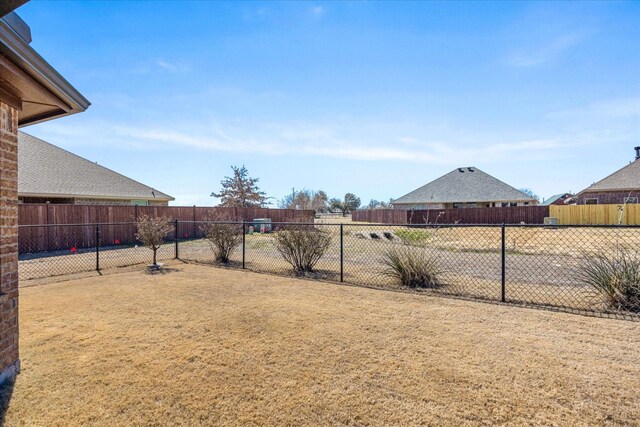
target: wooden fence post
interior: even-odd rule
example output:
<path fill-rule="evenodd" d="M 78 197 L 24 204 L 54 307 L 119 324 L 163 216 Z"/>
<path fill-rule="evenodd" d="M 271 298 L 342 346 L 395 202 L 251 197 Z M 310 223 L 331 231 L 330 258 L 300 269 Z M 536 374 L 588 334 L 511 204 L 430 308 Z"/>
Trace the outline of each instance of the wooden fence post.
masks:
<path fill-rule="evenodd" d="M 196 205 L 193 205 L 192 214 L 193 212 L 192 219 L 193 217 L 192 228 L 193 238 L 195 238 L 197 237 L 196 228 Z"/>

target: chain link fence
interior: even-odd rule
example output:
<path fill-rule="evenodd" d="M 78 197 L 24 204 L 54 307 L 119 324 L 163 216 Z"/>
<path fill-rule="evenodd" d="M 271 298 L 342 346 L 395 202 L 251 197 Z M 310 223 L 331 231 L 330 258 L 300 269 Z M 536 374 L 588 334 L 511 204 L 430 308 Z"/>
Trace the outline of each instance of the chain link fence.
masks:
<path fill-rule="evenodd" d="M 640 227 L 622 226 L 441 225 L 437 226 L 413 225 L 272 223 L 263 233 L 256 223 L 173 221 L 173 229 L 158 252 L 158 260 L 180 260 L 281 275 L 294 276 L 373 287 L 507 303 L 640 321 Z M 135 239 L 135 223 L 23 226 L 19 234 L 20 254 L 19 271 L 21 281 L 46 277 L 151 263 L 151 251 Z M 235 234 L 226 262 L 220 263 L 215 238 L 207 238 L 212 229 L 216 232 L 218 241 L 228 233 Z"/>

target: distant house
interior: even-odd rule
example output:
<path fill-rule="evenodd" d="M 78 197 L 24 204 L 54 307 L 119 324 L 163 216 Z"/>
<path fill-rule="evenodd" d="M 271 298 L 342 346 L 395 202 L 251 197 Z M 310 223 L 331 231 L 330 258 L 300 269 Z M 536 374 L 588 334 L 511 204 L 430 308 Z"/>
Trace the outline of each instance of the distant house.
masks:
<path fill-rule="evenodd" d="M 550 197 L 549 197 L 539 204 L 545 206 L 554 205 L 564 205 L 572 201 L 573 199 L 573 195 L 569 193 L 560 193 L 562 194 L 557 194 Z"/>
<path fill-rule="evenodd" d="M 638 203 L 640 196 L 640 147 L 635 147 L 635 160 L 617 171 L 578 193 L 576 197 L 578 204 L 619 204 Z"/>
<path fill-rule="evenodd" d="M 519 206 L 536 205 L 538 201 L 524 193 L 475 167 L 458 168 L 423 186 L 393 201 L 393 207 L 397 209 L 436 209 Z"/>
<path fill-rule="evenodd" d="M 19 203 L 46 203 L 91 204 L 144 205 L 168 205 L 174 198 L 164 193 L 111 170 L 23 132 L 19 132 L 18 137 L 19 148 L 18 155 L 19 172 L 18 177 L 18 195 Z"/>

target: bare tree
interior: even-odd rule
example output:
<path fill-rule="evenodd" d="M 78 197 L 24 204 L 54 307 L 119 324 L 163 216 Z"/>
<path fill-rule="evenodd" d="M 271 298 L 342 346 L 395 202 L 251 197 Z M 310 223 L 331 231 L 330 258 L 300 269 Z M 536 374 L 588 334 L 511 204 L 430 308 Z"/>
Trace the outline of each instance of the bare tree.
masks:
<path fill-rule="evenodd" d="M 259 179 L 250 177 L 247 169 L 244 165 L 241 167 L 231 166 L 233 173 L 232 177 L 226 177 L 221 182 L 222 188 L 219 193 L 212 192 L 210 196 L 222 199 L 221 200 L 220 206 L 227 207 L 264 207 L 270 198 L 266 196 L 266 193 L 261 191 L 257 185 Z"/>
<path fill-rule="evenodd" d="M 519 191 L 536 200 L 539 202 L 540 201 L 540 197 L 536 194 L 531 189 L 527 188 L 520 188 Z"/>
<path fill-rule="evenodd" d="M 316 191 L 305 189 L 298 191 L 293 187 L 291 193 L 284 197 L 278 204 L 280 208 L 286 209 L 309 210 L 313 210 L 316 212 L 323 212 L 327 210 L 328 196 L 324 191 L 320 190 Z"/>
<path fill-rule="evenodd" d="M 367 209 L 385 209 L 390 208 L 390 203 L 384 202 L 385 201 L 380 201 L 373 199 L 372 198 L 367 206 Z"/>
<path fill-rule="evenodd" d="M 144 214 L 137 218 L 136 225 L 137 229 L 136 238 L 153 251 L 153 266 L 157 266 L 157 251 L 164 241 L 167 236 L 173 229 L 170 218 L 164 217 L 156 217 Z"/>

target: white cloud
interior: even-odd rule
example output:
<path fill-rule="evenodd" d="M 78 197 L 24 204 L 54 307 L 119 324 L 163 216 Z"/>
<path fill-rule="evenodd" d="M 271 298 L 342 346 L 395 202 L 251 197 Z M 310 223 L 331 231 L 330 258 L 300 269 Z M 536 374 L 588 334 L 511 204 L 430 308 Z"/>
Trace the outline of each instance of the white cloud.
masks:
<path fill-rule="evenodd" d="M 182 73 L 188 71 L 189 68 L 185 65 L 184 64 L 180 64 L 172 63 L 162 59 L 160 59 L 155 61 L 155 65 L 160 68 L 171 73 Z"/>
<path fill-rule="evenodd" d="M 486 129 L 469 129 L 444 117 L 425 123 L 401 119 L 387 120 L 376 117 L 356 117 L 349 115 L 300 120 L 282 118 L 269 120 L 248 114 L 241 119 L 221 119 L 205 102 L 200 109 L 189 110 L 188 115 L 178 110 L 169 123 L 163 118 L 167 115 L 157 114 L 154 102 L 137 104 L 135 99 L 115 94 L 107 105 L 119 114 L 111 120 L 81 118 L 73 123 L 54 122 L 43 125 L 39 134 L 53 143 L 69 147 L 84 145 L 116 146 L 120 150 L 174 150 L 186 146 L 196 152 L 200 150 L 224 153 L 258 153 L 269 156 L 307 156 L 365 161 L 387 161 L 454 166 L 507 162 L 523 157 L 532 160 L 566 158 L 572 157 L 576 151 L 568 148 L 584 145 L 626 141 L 634 129 L 617 117 L 639 118 L 640 110 L 639 100 L 635 97 L 607 100 L 571 110 L 549 113 L 537 129 L 513 129 L 508 126 Z M 206 98 L 222 98 L 224 105 L 234 99 L 244 99 L 237 105 L 270 104 L 286 95 L 277 91 L 251 93 L 231 88 L 214 88 L 207 92 Z M 110 94 L 100 94 L 98 104 L 104 105 Z M 601 115 L 603 120 L 594 120 L 594 115 Z M 163 99 L 170 105 L 172 100 Z"/>
<path fill-rule="evenodd" d="M 60 140 L 71 141 L 87 141 L 93 144 L 116 145 L 121 149 L 144 150 L 166 150 L 186 147 L 195 150 L 241 154 L 256 153 L 268 156 L 293 156 L 298 155 L 364 161 L 387 161 L 458 166 L 462 164 L 475 165 L 480 159 L 483 164 L 504 161 L 522 156 L 529 158 L 549 158 L 558 156 L 558 152 L 566 148 L 591 142 L 592 138 L 577 136 L 573 139 L 544 138 L 519 140 L 489 141 L 480 137 L 459 140 L 457 136 L 435 141 L 420 135 L 410 137 L 396 136 L 404 126 L 400 123 L 396 129 L 390 123 L 380 127 L 375 123 L 366 124 L 361 122 L 348 124 L 338 122 L 323 124 L 314 123 L 274 124 L 262 124 L 240 123 L 221 125 L 217 123 L 205 125 L 195 123 L 175 129 L 161 125 L 135 126 L 110 125 L 106 123 L 78 126 L 68 129 L 63 124 L 47 127 L 47 136 L 53 144 Z"/>
<path fill-rule="evenodd" d="M 310 11 L 311 15 L 317 18 L 318 18 L 322 17 L 325 13 L 326 11 L 324 7 L 319 5 L 311 7 Z"/>
<path fill-rule="evenodd" d="M 606 119 L 616 118 L 625 119 L 623 118 L 640 119 L 640 96 L 635 97 L 610 99 L 592 103 L 587 105 L 562 111 L 553 112 L 549 114 L 549 118 L 560 118 L 564 119 L 571 118 L 582 118 L 586 119 L 599 118 L 608 118 Z"/>
<path fill-rule="evenodd" d="M 562 36 L 558 37 L 544 45 L 519 50 L 509 55 L 507 59 L 507 63 L 512 66 L 519 67 L 528 67 L 540 65 L 548 62 L 558 57 L 572 47 L 584 41 L 586 37 L 584 33 L 570 33 Z"/>
<path fill-rule="evenodd" d="M 130 73 L 135 74 L 147 74 L 151 73 L 155 70 L 161 70 L 173 74 L 181 74 L 189 71 L 189 67 L 185 64 L 180 64 L 167 61 L 163 59 L 157 59 L 157 60 L 135 66 L 134 68 L 130 69 Z"/>
<path fill-rule="evenodd" d="M 244 21 L 251 22 L 255 22 L 265 20 L 269 15 L 269 10 L 263 6 L 258 8 L 247 8 L 243 10 L 242 17 Z"/>

